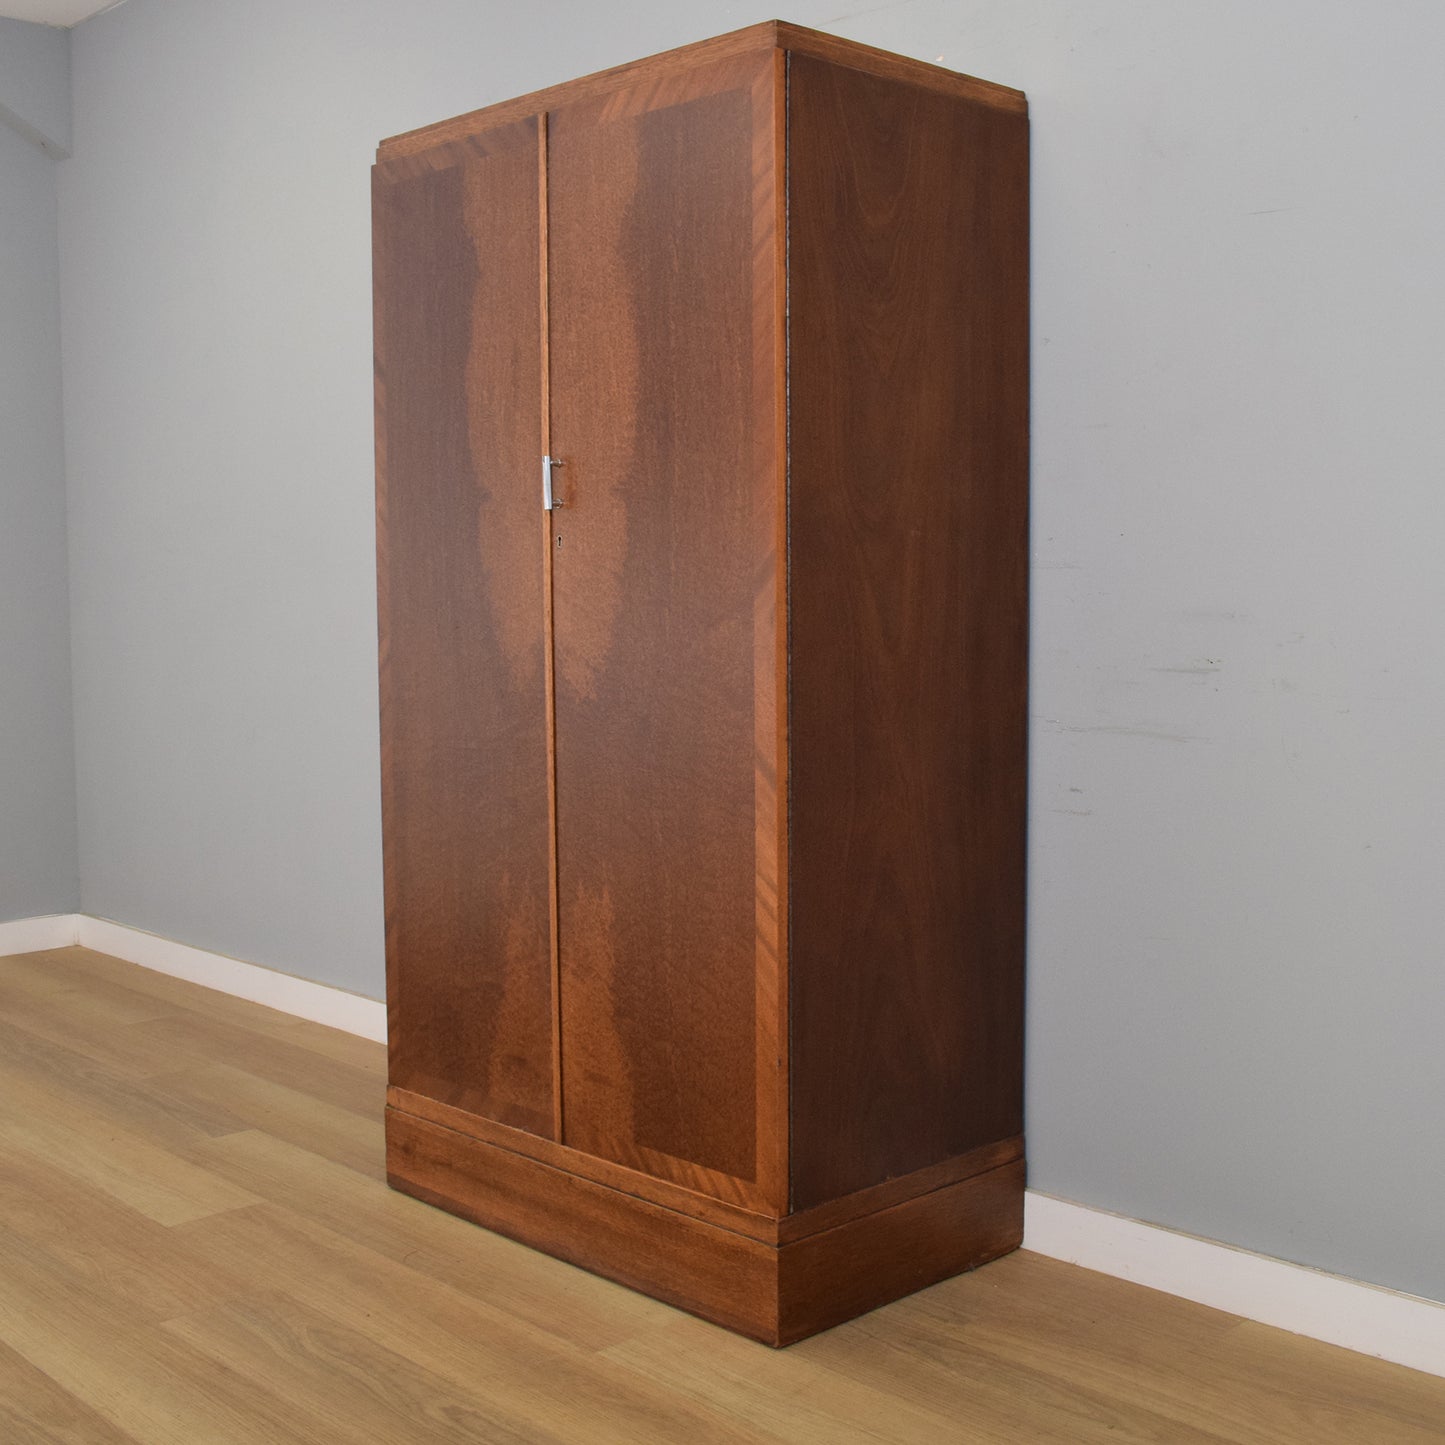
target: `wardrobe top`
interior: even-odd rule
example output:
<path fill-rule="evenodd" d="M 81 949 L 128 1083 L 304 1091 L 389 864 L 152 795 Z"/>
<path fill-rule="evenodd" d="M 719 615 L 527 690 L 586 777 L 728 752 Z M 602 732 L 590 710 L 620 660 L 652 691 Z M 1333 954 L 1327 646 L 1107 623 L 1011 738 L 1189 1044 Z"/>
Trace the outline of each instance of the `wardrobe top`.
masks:
<path fill-rule="evenodd" d="M 381 141 L 377 161 L 389 161 L 456 141 L 480 131 L 542 113 L 559 105 L 597 97 L 650 76 L 768 50 L 791 51 L 1024 115 L 1028 114 L 1024 92 L 786 22 L 772 20 L 507 100 Z"/>

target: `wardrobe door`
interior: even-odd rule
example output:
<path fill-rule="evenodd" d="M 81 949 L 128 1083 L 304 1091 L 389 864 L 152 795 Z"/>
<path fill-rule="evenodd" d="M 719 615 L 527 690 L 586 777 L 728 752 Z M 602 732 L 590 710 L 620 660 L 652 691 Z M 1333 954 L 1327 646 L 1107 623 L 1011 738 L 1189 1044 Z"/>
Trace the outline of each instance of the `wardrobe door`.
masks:
<path fill-rule="evenodd" d="M 390 1073 L 392 1086 L 554 1138 L 553 1019 L 549 883 L 550 853 L 543 573 L 546 544 L 538 474 L 541 434 L 540 125 L 532 119 L 376 167 L 374 179 L 381 699 Z"/>
<path fill-rule="evenodd" d="M 549 115 L 548 179 L 551 435 L 564 507 L 553 515 L 557 831 L 564 1141 L 572 1146 L 757 1209 L 781 1204 L 782 1064 L 779 1029 L 777 603 L 778 479 L 776 57 L 768 53 L 653 78 L 636 89 Z"/>

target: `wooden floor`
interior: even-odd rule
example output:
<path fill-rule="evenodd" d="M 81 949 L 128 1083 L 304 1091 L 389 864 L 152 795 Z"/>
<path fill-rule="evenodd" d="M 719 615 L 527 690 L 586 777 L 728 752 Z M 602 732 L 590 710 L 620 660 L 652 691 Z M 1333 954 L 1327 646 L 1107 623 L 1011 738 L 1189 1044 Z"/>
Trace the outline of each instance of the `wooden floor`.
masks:
<path fill-rule="evenodd" d="M 1445 1441 L 1445 1382 L 1023 1252 L 776 1354 L 388 1191 L 382 1180 L 383 1047 L 77 949 L 0 959 L 0 1442 L 136 1442 L 140 1445 L 486 1442 L 787 1442 L 1249 1442 L 1258 1445 Z"/>

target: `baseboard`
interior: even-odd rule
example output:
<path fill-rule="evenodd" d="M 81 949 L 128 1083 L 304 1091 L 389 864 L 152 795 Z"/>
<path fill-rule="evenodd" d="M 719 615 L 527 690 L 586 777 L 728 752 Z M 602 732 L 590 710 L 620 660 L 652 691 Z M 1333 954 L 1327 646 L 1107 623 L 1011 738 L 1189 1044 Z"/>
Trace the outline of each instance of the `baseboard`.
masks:
<path fill-rule="evenodd" d="M 0 955 L 37 952 L 76 944 L 144 967 L 379 1042 L 386 1041 L 387 1017 L 384 1003 L 255 964 L 179 943 L 141 930 L 79 913 L 0 924 Z"/>
<path fill-rule="evenodd" d="M 1029 1190 L 1025 1197 L 1024 1248 L 1299 1334 L 1445 1377 L 1445 1304 L 1307 1268 Z M 374 1040 L 386 1040 L 386 1010 L 380 1002 L 86 915 L 64 914 L 0 923 L 0 956 L 80 945 L 165 973 Z"/>
<path fill-rule="evenodd" d="M 0 957 L 48 950 L 77 944 L 79 920 L 75 913 L 34 917 L 0 923 Z"/>
<path fill-rule="evenodd" d="M 788 1345 L 1011 1251 L 1021 1239 L 1024 1168 L 1022 1158 L 793 1241 L 770 1244 L 681 1211 L 387 1106 L 387 1177 L 392 1186 L 512 1238 L 771 1346 Z"/>
<path fill-rule="evenodd" d="M 1445 1377 L 1445 1304 L 1330 1274 L 1031 1191 L 1026 1195 L 1024 1248 L 1266 1324 L 1436 1375 Z"/>
<path fill-rule="evenodd" d="M 145 931 L 80 914 L 78 942 L 81 946 L 366 1038 L 386 1042 L 387 1020 L 385 1004 L 344 990 L 310 981 L 270 968 L 180 944 Z"/>

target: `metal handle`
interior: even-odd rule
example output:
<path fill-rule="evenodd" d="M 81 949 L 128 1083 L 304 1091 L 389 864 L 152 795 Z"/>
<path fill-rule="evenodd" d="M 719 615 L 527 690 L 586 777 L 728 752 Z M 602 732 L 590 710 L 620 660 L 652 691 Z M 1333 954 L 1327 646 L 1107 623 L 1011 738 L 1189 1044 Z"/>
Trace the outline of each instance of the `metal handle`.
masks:
<path fill-rule="evenodd" d="M 542 471 L 543 503 L 544 509 L 549 511 L 563 506 L 561 499 L 554 495 L 553 484 L 553 468 L 563 466 L 562 460 L 545 454 L 542 460 Z"/>

